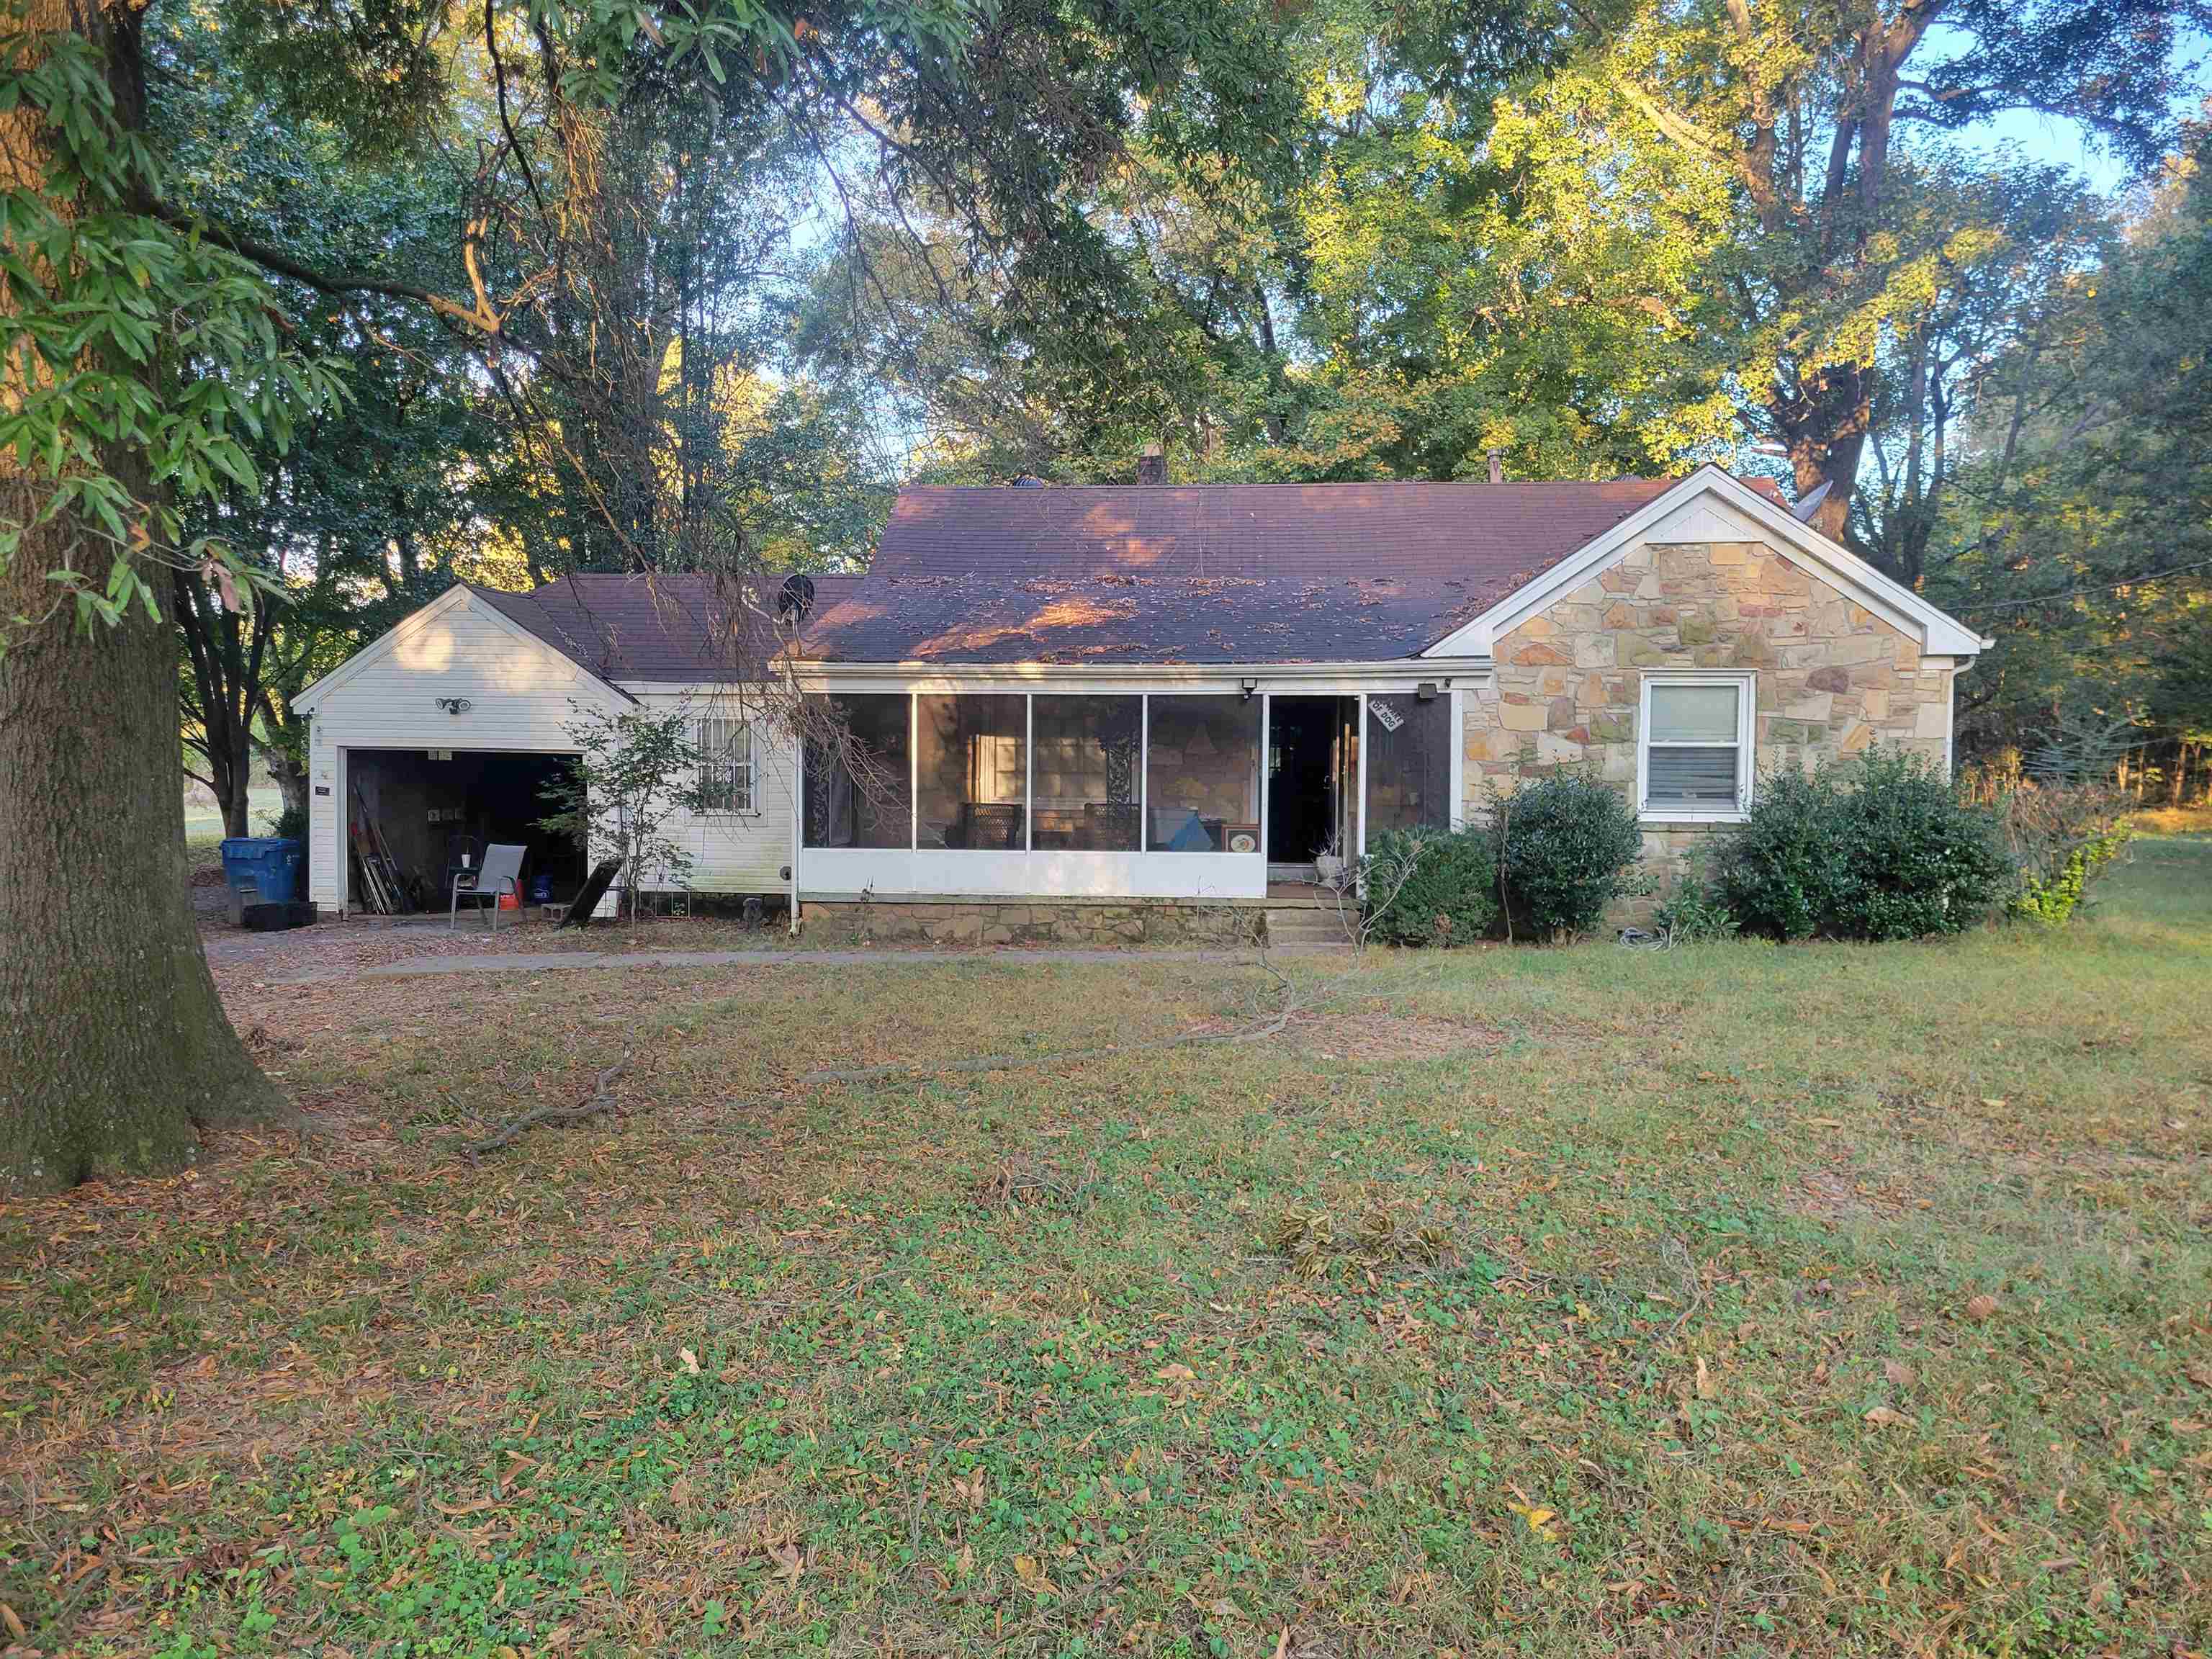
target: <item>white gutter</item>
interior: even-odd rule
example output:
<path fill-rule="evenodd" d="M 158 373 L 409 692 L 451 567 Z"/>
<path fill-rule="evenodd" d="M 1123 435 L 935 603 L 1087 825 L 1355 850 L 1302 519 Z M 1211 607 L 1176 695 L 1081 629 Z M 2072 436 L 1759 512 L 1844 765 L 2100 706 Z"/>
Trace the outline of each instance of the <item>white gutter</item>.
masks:
<path fill-rule="evenodd" d="M 791 666 L 801 690 L 811 693 L 861 686 L 886 685 L 915 692 L 988 686 L 1040 690 L 1112 685 L 1135 690 L 1180 687 L 1239 690 L 1249 680 L 1255 693 L 1382 682 L 1404 684 L 1489 676 L 1494 665 L 1487 654 L 1445 658 L 1410 658 L 1365 662 L 1267 664 L 947 664 L 926 662 L 860 663 L 811 660 Z M 711 689 L 714 683 L 624 680 L 624 686 L 641 694 L 675 695 Z"/>

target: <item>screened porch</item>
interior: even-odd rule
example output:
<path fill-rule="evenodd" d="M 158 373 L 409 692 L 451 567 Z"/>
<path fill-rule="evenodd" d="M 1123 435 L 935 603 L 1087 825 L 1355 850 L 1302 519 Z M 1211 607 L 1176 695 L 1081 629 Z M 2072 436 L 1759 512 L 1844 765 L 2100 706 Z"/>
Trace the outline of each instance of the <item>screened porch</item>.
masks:
<path fill-rule="evenodd" d="M 802 759 L 796 854 L 800 891 L 814 897 L 929 894 L 1059 896 L 1264 897 L 1272 866 L 1279 880 L 1326 852 L 1358 852 L 1380 829 L 1452 822 L 1459 783 L 1457 696 L 1436 684 L 1326 694 L 1267 692 L 1251 684 L 1191 690 L 997 689 L 842 692 L 831 696 L 837 739 L 810 744 Z"/>

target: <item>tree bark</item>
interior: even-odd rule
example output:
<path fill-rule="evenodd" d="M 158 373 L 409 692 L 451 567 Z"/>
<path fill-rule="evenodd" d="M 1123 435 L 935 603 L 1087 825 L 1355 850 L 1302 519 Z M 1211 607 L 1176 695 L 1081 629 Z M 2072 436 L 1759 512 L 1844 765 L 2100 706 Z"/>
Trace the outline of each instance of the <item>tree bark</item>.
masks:
<path fill-rule="evenodd" d="M 194 1157 L 198 1124 L 276 1111 L 282 1098 L 246 1054 L 219 1002 L 189 905 L 184 857 L 175 628 L 136 610 L 119 627 L 80 630 L 67 609 L 37 626 L 15 629 L 0 663 L 0 1194 L 59 1188 L 93 1176 L 173 1170 Z M 135 10 L 64 0 L 18 0 L 22 23 L 40 33 L 75 29 L 94 40 L 108 58 L 126 120 L 140 111 Z M 0 617 L 41 612 L 54 593 L 44 574 L 60 563 L 62 529 L 30 533 L 0 575 Z M 20 106 L 0 115 L 0 174 L 16 188 L 44 188 L 48 151 L 38 112 Z M 17 466 L 11 453 L 0 457 L 0 514 L 27 522 L 46 488 Z M 21 381 L 0 383 L 0 397 L 21 396 Z"/>

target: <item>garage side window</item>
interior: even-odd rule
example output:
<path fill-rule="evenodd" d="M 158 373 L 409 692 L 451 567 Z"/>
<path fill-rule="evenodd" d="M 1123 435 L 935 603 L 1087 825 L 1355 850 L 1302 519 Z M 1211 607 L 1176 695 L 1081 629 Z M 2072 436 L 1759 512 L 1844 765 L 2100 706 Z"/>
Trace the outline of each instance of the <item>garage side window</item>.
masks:
<path fill-rule="evenodd" d="M 702 804 L 708 812 L 742 814 L 754 811 L 754 761 L 750 722 L 729 718 L 710 718 L 700 720 L 696 743 L 701 755 Z"/>
<path fill-rule="evenodd" d="M 1752 773 L 1753 683 L 1748 676 L 1652 676 L 1644 678 L 1639 763 L 1641 810 L 1645 816 L 1665 819 L 1714 820 L 1741 817 L 1748 808 Z"/>

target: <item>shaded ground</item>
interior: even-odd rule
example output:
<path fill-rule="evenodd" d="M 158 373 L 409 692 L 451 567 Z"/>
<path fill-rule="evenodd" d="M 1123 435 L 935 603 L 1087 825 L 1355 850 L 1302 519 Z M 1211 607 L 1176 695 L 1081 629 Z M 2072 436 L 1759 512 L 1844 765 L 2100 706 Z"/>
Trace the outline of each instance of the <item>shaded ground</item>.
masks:
<path fill-rule="evenodd" d="M 1156 959 L 605 970 L 276 986 L 244 961 L 217 965 L 238 1022 L 324 1133 L 218 1141 L 197 1174 L 0 1211 L 0 1598 L 40 1651 L 1103 1653 L 2183 1653 L 2212 1647 L 2212 841 L 2147 841 L 2100 915 L 2064 935 L 1994 933 L 1941 946 L 1528 950 L 1297 966 L 1299 1011 L 1265 1042 L 1138 1048 L 1184 1032 L 1248 1030 L 1283 994 L 1255 967 Z M 576 1102 L 626 1052 L 616 1112 L 472 1163 L 459 1146 L 532 1105 Z M 1086 1060 L 807 1084 L 814 1069 L 1113 1047 Z"/>

